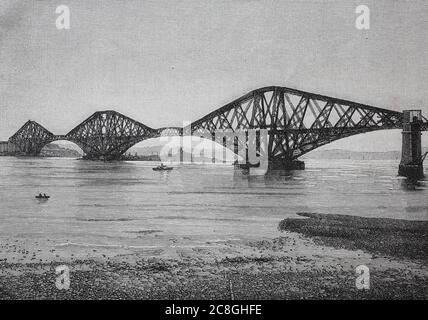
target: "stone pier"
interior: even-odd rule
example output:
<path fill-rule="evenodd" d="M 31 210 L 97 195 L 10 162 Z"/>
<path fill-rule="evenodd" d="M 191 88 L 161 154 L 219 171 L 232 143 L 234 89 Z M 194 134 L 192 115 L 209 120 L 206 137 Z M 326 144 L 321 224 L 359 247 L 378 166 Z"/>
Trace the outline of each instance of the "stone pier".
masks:
<path fill-rule="evenodd" d="M 403 115 L 402 147 L 402 155 L 398 173 L 401 176 L 405 176 L 411 178 L 418 179 L 423 177 L 423 163 L 421 139 L 422 132 L 421 134 L 422 117 L 421 110 L 404 110 Z"/>
<path fill-rule="evenodd" d="M 16 153 L 16 148 L 14 144 L 8 141 L 0 141 L 0 155 L 15 155 Z"/>

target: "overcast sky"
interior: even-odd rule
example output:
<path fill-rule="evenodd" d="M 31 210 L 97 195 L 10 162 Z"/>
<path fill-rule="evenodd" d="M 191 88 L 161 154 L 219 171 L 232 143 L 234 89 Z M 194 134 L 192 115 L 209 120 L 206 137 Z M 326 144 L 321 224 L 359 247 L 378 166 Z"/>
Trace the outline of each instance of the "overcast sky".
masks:
<path fill-rule="evenodd" d="M 37 1 L 0 0 L 0 140 L 7 140 L 28 118 L 37 121 L 55 134 L 64 134 L 97 110 L 114 109 L 152 127 L 181 125 L 183 120 L 194 120 L 256 88 L 272 85 L 286 86 L 396 110 L 414 107 L 421 108 L 428 116 L 428 71 L 427 64 L 428 36 L 428 1 L 280 1 L 220 0 L 206 1 L 85 0 Z M 358 150 L 387 150 L 400 148 L 400 131 L 369 134 L 340 141 L 330 146 Z M 59 4 L 67 5 L 71 12 L 71 30 L 57 30 L 55 9 Z M 370 9 L 370 30 L 355 29 L 355 7 L 365 3 Z"/>

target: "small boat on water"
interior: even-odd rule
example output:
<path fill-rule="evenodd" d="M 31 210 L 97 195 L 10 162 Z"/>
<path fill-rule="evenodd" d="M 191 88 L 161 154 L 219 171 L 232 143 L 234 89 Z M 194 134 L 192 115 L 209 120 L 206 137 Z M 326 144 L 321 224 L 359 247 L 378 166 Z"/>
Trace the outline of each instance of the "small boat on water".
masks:
<path fill-rule="evenodd" d="M 50 196 L 48 196 L 45 194 L 41 195 L 43 194 L 40 194 L 34 197 L 37 199 L 41 199 L 45 200 L 46 198 L 46 200 L 50 198 Z"/>
<path fill-rule="evenodd" d="M 173 169 L 173 167 L 169 167 L 161 163 L 160 165 L 154 168 L 151 168 L 155 171 L 169 171 Z"/>

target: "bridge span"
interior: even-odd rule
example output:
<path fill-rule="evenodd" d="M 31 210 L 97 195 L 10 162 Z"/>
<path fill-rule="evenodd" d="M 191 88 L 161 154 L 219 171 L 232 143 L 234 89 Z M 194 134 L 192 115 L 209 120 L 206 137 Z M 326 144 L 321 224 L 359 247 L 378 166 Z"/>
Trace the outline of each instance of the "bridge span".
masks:
<path fill-rule="evenodd" d="M 284 87 L 271 86 L 254 90 L 222 107 L 191 123 L 190 129 L 184 133 L 214 139 L 217 131 L 242 131 L 267 129 L 269 135 L 268 150 L 269 165 L 273 167 L 293 168 L 303 154 L 336 140 L 354 135 L 378 130 L 395 129 L 403 129 L 403 159 L 400 168 L 410 165 L 422 165 L 422 156 L 415 143 L 420 143 L 420 132 L 428 130 L 428 122 L 419 111 L 399 112 L 336 98 Z M 150 138 L 183 135 L 183 128 L 174 127 L 152 128 L 113 110 L 96 112 L 65 135 L 56 135 L 34 121 L 28 121 L 7 141 L 14 149 L 15 154 L 38 155 L 45 145 L 57 140 L 68 140 L 78 145 L 89 159 L 115 160 L 137 143 Z M 401 173 L 405 173 L 405 169 L 400 169 Z M 405 148 L 410 149 L 406 153 Z"/>

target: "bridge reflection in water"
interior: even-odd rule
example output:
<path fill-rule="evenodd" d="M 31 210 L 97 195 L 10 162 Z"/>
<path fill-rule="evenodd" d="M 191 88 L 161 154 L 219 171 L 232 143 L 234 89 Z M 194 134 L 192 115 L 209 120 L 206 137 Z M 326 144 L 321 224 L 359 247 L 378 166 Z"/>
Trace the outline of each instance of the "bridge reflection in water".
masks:
<path fill-rule="evenodd" d="M 421 131 L 428 130 L 428 122 L 418 110 L 399 112 L 375 107 L 359 103 L 283 87 L 265 87 L 251 92 L 191 123 L 189 132 L 185 134 L 211 139 L 224 145 L 232 145 L 238 143 L 248 146 L 248 134 L 244 136 L 244 141 L 237 141 L 233 135 L 230 142 L 216 137 L 216 132 L 223 131 L 233 132 L 266 129 L 269 135 L 267 150 L 270 168 L 281 168 L 290 169 L 302 167 L 298 159 L 303 154 L 336 140 L 358 134 L 377 130 L 394 129 L 403 129 L 403 154 L 400 166 L 400 175 L 418 174 L 423 173 L 420 135 Z M 144 140 L 164 136 L 183 136 L 183 128 L 171 127 L 154 129 L 113 110 L 96 112 L 65 135 L 56 135 L 34 121 L 28 121 L 7 141 L 14 154 L 38 155 L 45 145 L 57 140 L 67 140 L 75 143 L 82 149 L 87 159 L 117 160 L 132 146 Z"/>

